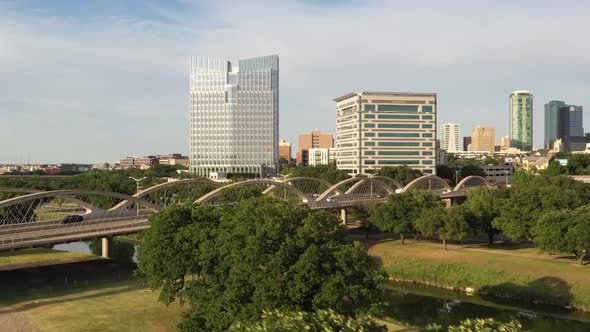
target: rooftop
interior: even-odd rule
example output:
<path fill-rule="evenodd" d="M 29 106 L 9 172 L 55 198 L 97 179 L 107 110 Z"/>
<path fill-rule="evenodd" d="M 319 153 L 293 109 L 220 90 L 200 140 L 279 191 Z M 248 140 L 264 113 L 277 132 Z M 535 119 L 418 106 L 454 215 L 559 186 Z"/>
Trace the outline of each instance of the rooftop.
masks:
<path fill-rule="evenodd" d="M 354 96 L 370 95 L 385 96 L 411 97 L 436 97 L 436 93 L 427 93 L 405 92 L 390 92 L 368 91 L 363 91 L 361 92 L 354 92 L 335 98 L 334 101 L 338 102 L 343 100 L 348 99 Z"/>

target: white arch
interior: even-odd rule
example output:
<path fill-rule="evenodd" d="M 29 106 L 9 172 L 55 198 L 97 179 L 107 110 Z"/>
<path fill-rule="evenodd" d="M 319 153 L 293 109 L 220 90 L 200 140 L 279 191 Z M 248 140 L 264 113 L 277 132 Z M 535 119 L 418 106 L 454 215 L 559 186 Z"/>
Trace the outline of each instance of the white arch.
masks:
<path fill-rule="evenodd" d="M 267 184 L 272 186 L 281 187 L 286 189 L 292 192 L 296 195 L 301 199 L 303 203 L 308 203 L 310 200 L 308 196 L 302 192 L 291 186 L 285 183 L 272 180 L 262 179 L 256 179 L 252 180 L 248 180 L 239 182 L 231 183 L 216 189 L 204 195 L 196 200 L 195 203 L 201 204 L 205 204 L 220 194 L 224 190 L 229 188 L 260 184 Z"/>
<path fill-rule="evenodd" d="M 435 175 L 425 175 L 415 179 L 409 183 L 403 188 L 401 192 L 406 192 L 414 189 L 422 182 L 426 180 L 427 181 L 434 181 L 439 183 L 443 185 L 444 188 L 450 191 L 452 191 L 452 189 L 448 183 L 443 179 Z"/>

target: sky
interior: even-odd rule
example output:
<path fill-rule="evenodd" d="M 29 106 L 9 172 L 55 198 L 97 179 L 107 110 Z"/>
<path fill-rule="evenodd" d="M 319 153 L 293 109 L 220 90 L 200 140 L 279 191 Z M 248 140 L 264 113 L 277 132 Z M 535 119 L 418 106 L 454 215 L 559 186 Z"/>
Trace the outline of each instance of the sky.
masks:
<path fill-rule="evenodd" d="M 297 134 L 317 129 L 335 134 L 335 97 L 360 91 L 433 92 L 438 93 L 438 123 L 460 123 L 462 136 L 468 136 L 475 125 L 495 126 L 497 138 L 508 133 L 508 96 L 514 90 L 528 90 L 534 93 L 534 146 L 543 147 L 543 105 L 553 98 L 590 109 L 590 44 L 586 35 L 590 29 L 590 6 L 584 1 L 475 1 L 298 0 L 206 1 L 175 0 L 165 1 L 107 0 L 97 1 L 57 0 L 0 0 L 0 163 L 111 162 L 125 157 L 178 152 L 189 154 L 189 55 L 202 55 L 222 58 L 230 61 L 272 54 L 280 56 L 280 136 L 296 144 Z M 584 120 L 586 131 L 590 131 L 590 117 L 587 113 Z"/>

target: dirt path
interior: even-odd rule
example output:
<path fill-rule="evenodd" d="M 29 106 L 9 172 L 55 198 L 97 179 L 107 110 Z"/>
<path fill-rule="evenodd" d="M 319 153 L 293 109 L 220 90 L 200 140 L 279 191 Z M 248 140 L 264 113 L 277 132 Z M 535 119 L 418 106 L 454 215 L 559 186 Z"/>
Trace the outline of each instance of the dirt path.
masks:
<path fill-rule="evenodd" d="M 0 331 L 11 332 L 33 332 L 37 331 L 32 326 L 27 318 L 21 313 L 15 312 L 8 307 L 0 307 Z"/>

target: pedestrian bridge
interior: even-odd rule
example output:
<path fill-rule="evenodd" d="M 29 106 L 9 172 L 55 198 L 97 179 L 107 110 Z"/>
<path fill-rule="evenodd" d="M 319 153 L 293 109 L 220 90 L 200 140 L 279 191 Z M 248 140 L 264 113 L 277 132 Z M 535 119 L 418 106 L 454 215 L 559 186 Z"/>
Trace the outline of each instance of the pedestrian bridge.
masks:
<path fill-rule="evenodd" d="M 484 178 L 477 176 L 466 177 L 453 188 L 443 179 L 429 174 L 416 179 L 404 186 L 390 178 L 378 176 L 362 176 L 350 178 L 334 184 L 316 178 L 302 177 L 295 177 L 282 180 L 266 179 L 256 179 L 224 184 L 200 178 L 166 182 L 145 189 L 133 195 L 97 190 L 76 189 L 45 191 L 21 188 L 0 188 L 0 250 L 19 248 L 140 232 L 149 226 L 148 220 L 149 216 L 175 204 L 190 203 L 218 205 L 237 203 L 240 197 L 262 194 L 305 204 L 311 209 L 345 209 L 359 203 L 386 200 L 389 196 L 412 190 L 425 190 L 437 193 L 443 199 L 452 199 L 466 196 L 469 188 L 481 186 L 492 187 Z M 75 223 L 62 223 L 63 216 L 82 215 L 85 220 Z"/>

